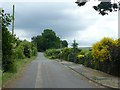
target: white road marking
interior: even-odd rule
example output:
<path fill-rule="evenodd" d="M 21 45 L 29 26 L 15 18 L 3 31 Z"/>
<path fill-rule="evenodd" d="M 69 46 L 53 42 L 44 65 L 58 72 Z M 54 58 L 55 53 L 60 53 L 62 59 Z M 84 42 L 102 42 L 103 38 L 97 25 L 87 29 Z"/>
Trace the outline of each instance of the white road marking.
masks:
<path fill-rule="evenodd" d="M 41 72 L 42 68 L 41 70 L 41 64 L 43 64 L 39 62 L 38 64 L 37 75 L 36 79 L 35 88 L 42 88 L 42 80 L 41 76 L 42 76 Z"/>

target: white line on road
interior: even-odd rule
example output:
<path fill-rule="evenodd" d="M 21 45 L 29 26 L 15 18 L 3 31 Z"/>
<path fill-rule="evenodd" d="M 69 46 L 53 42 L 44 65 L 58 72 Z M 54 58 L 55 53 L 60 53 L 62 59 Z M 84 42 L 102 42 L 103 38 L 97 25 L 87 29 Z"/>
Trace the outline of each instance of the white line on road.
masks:
<path fill-rule="evenodd" d="M 36 79 L 35 88 L 42 88 L 42 80 L 41 75 L 42 77 L 41 70 L 42 70 L 41 67 L 42 63 L 39 62 L 38 64 L 37 75 Z"/>

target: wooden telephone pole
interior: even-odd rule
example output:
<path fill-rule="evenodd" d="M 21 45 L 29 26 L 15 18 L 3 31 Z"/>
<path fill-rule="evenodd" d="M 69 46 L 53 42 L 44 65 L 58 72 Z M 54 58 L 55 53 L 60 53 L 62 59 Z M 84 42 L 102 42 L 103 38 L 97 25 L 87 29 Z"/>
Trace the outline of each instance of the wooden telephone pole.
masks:
<path fill-rule="evenodd" d="M 14 35 L 14 10 L 15 6 L 13 4 L 13 13 L 12 24 L 12 35 Z"/>

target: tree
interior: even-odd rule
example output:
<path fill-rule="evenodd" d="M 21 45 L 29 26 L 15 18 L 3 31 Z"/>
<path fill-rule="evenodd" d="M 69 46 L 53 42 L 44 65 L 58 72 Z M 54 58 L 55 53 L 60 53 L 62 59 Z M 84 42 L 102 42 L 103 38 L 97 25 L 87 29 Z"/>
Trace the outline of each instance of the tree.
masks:
<path fill-rule="evenodd" d="M 38 37 L 34 37 L 33 36 L 32 41 L 37 47 L 39 52 L 40 51 L 44 51 L 48 49 L 55 49 L 60 47 L 60 39 L 53 30 L 49 29 L 45 29 L 42 34 L 37 36 Z"/>
<path fill-rule="evenodd" d="M 12 16 L 8 13 L 4 13 L 4 10 L 2 8 L 0 11 L 0 18 L 1 16 L 0 23 L 1 23 L 3 28 L 3 26 L 6 27 L 10 25 L 12 20 Z"/>
<path fill-rule="evenodd" d="M 76 56 L 78 52 L 78 43 L 76 43 L 76 40 L 73 40 L 72 47 L 72 51 L 69 55 L 69 57 L 70 61 L 75 62 L 76 62 L 75 59 L 76 61 Z"/>
<path fill-rule="evenodd" d="M 45 47 L 43 43 L 43 39 L 41 35 L 38 35 L 35 37 L 36 36 L 32 37 L 32 42 L 37 48 L 39 52 L 42 51 L 46 50 L 45 49 Z"/>
<path fill-rule="evenodd" d="M 2 68 L 4 72 L 9 71 L 15 72 L 13 71 L 15 71 L 14 68 L 15 70 L 14 65 L 14 60 L 12 58 L 13 50 L 12 50 L 14 46 L 15 42 L 16 41 L 15 36 L 14 36 L 9 32 L 7 27 L 10 25 L 12 18 L 13 17 L 9 14 L 4 13 L 4 10 L 1 10 L 0 15 L 1 13 L 2 19 L 1 25 L 2 23 L 1 27 L 2 25 Z"/>
<path fill-rule="evenodd" d="M 74 54 L 75 52 L 76 54 L 76 50 L 78 49 L 78 42 L 77 44 L 75 39 L 72 44 Z"/>
<path fill-rule="evenodd" d="M 68 47 L 68 42 L 66 40 L 62 40 L 64 41 L 61 41 L 62 45 L 62 48 Z"/>
<path fill-rule="evenodd" d="M 100 15 L 100 14 L 104 16 L 104 15 L 108 15 L 108 12 L 113 12 L 113 11 L 117 11 L 120 10 L 120 1 L 119 2 L 116 0 L 117 2 L 115 2 L 115 0 L 114 0 L 114 2 L 111 1 L 111 0 L 97 0 L 101 2 L 97 6 L 93 6 L 93 8 L 97 11 L 98 11 Z M 78 6 L 84 6 L 88 2 L 88 0 L 77 0 L 75 3 L 77 3 L 78 4 Z M 89 1 L 91 1 L 89 0 Z"/>

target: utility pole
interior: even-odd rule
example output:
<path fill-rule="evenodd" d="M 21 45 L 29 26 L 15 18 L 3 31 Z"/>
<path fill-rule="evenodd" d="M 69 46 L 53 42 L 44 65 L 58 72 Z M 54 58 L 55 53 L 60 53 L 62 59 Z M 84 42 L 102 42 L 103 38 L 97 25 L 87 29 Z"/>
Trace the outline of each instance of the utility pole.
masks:
<path fill-rule="evenodd" d="M 62 63 L 62 41 L 60 36 L 60 60 Z"/>
<path fill-rule="evenodd" d="M 2 30 L 2 14 L 1 14 L 3 9 L 1 7 L 0 10 L 0 30 Z M 1 33 L 0 32 L 0 34 L 1 34 Z"/>
<path fill-rule="evenodd" d="M 13 11 L 12 22 L 12 35 L 14 35 L 14 10 L 15 6 L 13 4 Z"/>

